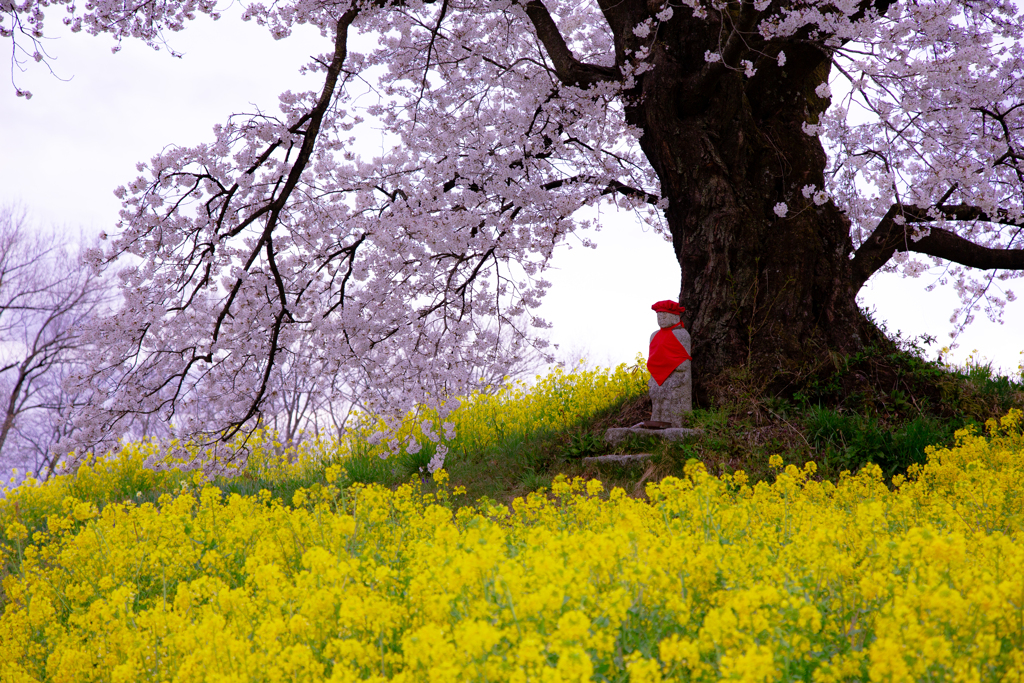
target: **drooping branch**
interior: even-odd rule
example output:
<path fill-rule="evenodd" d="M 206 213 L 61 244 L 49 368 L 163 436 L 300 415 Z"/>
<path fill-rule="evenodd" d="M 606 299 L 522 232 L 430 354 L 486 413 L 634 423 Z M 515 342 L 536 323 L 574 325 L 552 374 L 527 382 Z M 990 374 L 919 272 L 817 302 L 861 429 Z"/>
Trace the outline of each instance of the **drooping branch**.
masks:
<path fill-rule="evenodd" d="M 301 146 L 287 176 L 270 195 L 267 202 L 261 205 L 246 219 L 233 229 L 225 232 L 224 237 L 234 236 L 263 216 L 265 221 L 261 235 L 250 245 L 250 253 L 243 265 L 242 271 L 249 271 L 260 252 L 265 252 L 276 287 L 279 304 L 270 333 L 267 366 L 261 374 L 261 380 L 241 419 L 231 421 L 223 438 L 228 439 L 235 435 L 247 421 L 257 414 L 266 394 L 270 375 L 276 358 L 278 340 L 284 322 L 291 319 L 285 285 L 276 263 L 273 236 L 279 226 L 280 216 L 309 164 L 319 137 L 323 120 L 333 100 L 342 68 L 347 55 L 347 30 L 358 14 L 356 9 L 350 9 L 337 20 L 333 58 L 327 69 L 323 88 L 314 107 L 289 129 L 291 133 L 301 135 Z M 233 315 L 232 309 L 245 279 L 244 275 L 235 279 L 216 317 L 211 334 L 214 344 L 219 340 L 224 325 Z M 168 403 L 174 406 L 182 392 L 188 372 L 199 361 L 214 363 L 213 353 L 209 352 L 199 354 L 192 348 L 192 355 L 183 371 L 175 376 L 180 380 L 171 397 L 161 403 L 161 407 Z M 244 172 L 251 175 L 282 142 L 276 140 L 259 160 Z"/>
<path fill-rule="evenodd" d="M 571 52 L 546 7 L 541 0 L 530 0 L 525 6 L 525 11 L 555 68 L 556 75 L 563 84 L 587 88 L 599 82 L 616 82 L 622 77 L 617 68 L 579 62 Z"/>
<path fill-rule="evenodd" d="M 944 259 L 961 265 L 984 270 L 1000 269 L 1011 270 L 1024 270 L 1024 249 L 1001 249 L 982 246 L 943 228 L 931 228 L 928 235 L 915 240 L 912 225 L 933 222 L 941 218 L 960 221 L 981 221 L 1013 226 L 1024 226 L 1024 221 L 1003 212 L 991 216 L 978 207 L 966 205 L 942 206 L 931 208 L 897 204 L 892 206 L 869 237 L 856 252 L 852 263 L 855 292 L 898 251 L 919 253 Z"/>
<path fill-rule="evenodd" d="M 267 206 L 272 215 L 267 222 L 264 236 L 253 251 L 258 251 L 276 226 L 279 213 L 290 197 L 310 159 L 319 134 L 323 118 L 333 99 L 340 73 L 347 54 L 347 30 L 358 14 L 358 10 L 350 9 L 337 21 L 334 52 L 332 61 L 327 70 L 324 87 L 316 104 L 310 113 L 306 129 L 302 134 L 302 142 L 298 155 L 280 192 L 274 201 Z M 230 231 L 229 236 L 234 236 L 240 233 L 244 223 Z"/>

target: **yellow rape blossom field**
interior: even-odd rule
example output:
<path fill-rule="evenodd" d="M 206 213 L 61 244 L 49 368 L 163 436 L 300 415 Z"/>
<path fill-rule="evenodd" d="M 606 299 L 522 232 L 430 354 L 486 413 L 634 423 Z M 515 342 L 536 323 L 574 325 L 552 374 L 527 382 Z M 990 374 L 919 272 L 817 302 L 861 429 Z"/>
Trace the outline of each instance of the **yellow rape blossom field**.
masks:
<path fill-rule="evenodd" d="M 405 443 L 410 437 L 419 443 L 421 461 L 426 462 L 435 451 L 435 445 L 423 434 L 422 419 L 437 423 L 450 422 L 455 437 L 446 441 L 453 454 L 464 456 L 488 450 L 501 442 L 506 450 L 515 449 L 531 438 L 568 429 L 627 400 L 647 394 L 649 376 L 643 356 L 638 355 L 633 365 L 621 364 L 614 369 L 588 368 L 582 363 L 568 371 L 558 367 L 530 384 L 521 380 L 504 384 L 493 392 L 477 392 L 460 400 L 461 405 L 450 413 L 441 416 L 436 409 L 423 409 L 408 417 L 395 435 L 396 442 Z M 374 432 L 385 428 L 381 421 L 365 421 L 349 430 L 349 438 L 329 446 L 327 450 L 347 454 L 370 454 L 385 456 L 388 450 L 387 443 L 369 444 Z"/>
<path fill-rule="evenodd" d="M 264 491 L 252 496 L 226 495 L 194 472 L 154 503 L 113 499 L 98 508 L 94 489 L 117 472 L 162 477 L 140 468 L 145 448 L 125 448 L 119 457 L 85 466 L 62 489 L 50 483 L 14 493 L 0 505 L 4 567 L 0 629 L 0 681 L 721 681 L 1023 681 L 1024 672 L 1024 417 L 1013 410 L 983 435 L 960 431 L 954 449 L 929 449 L 927 463 L 888 483 L 873 465 L 833 483 L 816 479 L 813 462 L 800 469 L 773 457 L 776 479 L 751 486 L 742 472 L 715 477 L 694 461 L 683 476 L 648 484 L 644 500 L 604 489 L 598 480 L 557 478 L 551 488 L 516 500 L 508 507 L 486 500 L 468 502 L 440 469 L 428 493 L 420 483 L 344 487 L 341 465 L 328 466 L 325 481 L 296 491 L 290 502 Z M 44 525 L 37 518 L 43 500 L 49 501 Z M 46 490 L 63 491 L 58 502 Z"/>

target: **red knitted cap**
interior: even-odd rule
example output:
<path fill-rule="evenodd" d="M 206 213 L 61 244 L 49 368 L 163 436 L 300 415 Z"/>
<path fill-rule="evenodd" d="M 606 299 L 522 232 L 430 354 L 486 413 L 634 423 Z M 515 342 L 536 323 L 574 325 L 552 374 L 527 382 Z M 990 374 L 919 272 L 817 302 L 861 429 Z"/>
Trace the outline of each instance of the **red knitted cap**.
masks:
<path fill-rule="evenodd" d="M 659 312 L 667 312 L 676 315 L 680 315 L 685 309 L 677 304 L 675 301 L 669 300 L 661 300 L 652 305 L 652 310 Z"/>

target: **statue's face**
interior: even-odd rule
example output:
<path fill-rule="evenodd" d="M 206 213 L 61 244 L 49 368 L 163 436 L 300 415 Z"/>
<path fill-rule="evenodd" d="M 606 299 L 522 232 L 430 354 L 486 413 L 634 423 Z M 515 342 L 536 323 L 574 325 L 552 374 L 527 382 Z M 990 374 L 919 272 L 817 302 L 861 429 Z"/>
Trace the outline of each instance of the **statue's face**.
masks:
<path fill-rule="evenodd" d="M 657 319 L 659 327 L 663 328 L 672 326 L 680 322 L 680 316 L 667 312 L 657 312 Z"/>

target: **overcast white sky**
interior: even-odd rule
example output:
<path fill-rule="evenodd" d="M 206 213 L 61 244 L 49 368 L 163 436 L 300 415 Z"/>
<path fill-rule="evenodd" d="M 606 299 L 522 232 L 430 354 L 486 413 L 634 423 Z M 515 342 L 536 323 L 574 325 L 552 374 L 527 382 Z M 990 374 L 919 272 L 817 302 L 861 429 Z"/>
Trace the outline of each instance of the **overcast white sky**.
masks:
<path fill-rule="evenodd" d="M 235 111 L 277 110 L 277 95 L 284 90 L 316 89 L 318 82 L 298 76 L 298 69 L 310 56 L 327 48 L 317 31 L 297 31 L 292 38 L 275 43 L 261 27 L 229 17 L 215 23 L 202 17 L 170 40 L 173 48 L 185 55 L 180 60 L 137 43 L 125 42 L 120 53 L 112 55 L 110 38 L 65 33 L 47 45 L 57 79 L 42 65 L 32 63 L 26 72 L 13 71 L 18 86 L 34 93 L 30 101 L 17 97 L 7 75 L 0 88 L 0 202 L 19 201 L 40 224 L 57 226 L 71 235 L 112 229 L 119 206 L 112 189 L 136 177 L 135 164 L 171 144 L 192 144 L 212 138 L 211 128 Z M 656 300 L 676 297 L 679 273 L 669 244 L 625 215 L 607 214 L 596 250 L 566 247 L 556 258 L 550 279 L 554 284 L 539 314 L 553 323 L 552 338 L 567 356 L 585 353 L 591 362 L 606 365 L 632 360 L 638 352 L 646 353 L 647 338 L 657 325 L 649 306 Z M 915 280 L 878 276 L 861 291 L 863 301 L 890 330 L 913 336 L 929 333 L 946 345 L 955 298 L 950 292 L 924 292 L 931 279 L 927 275 Z M 961 364 L 975 348 L 979 356 L 1016 375 L 1024 350 L 1024 300 L 1008 306 L 1004 325 L 991 324 L 981 314 L 950 357 Z"/>

